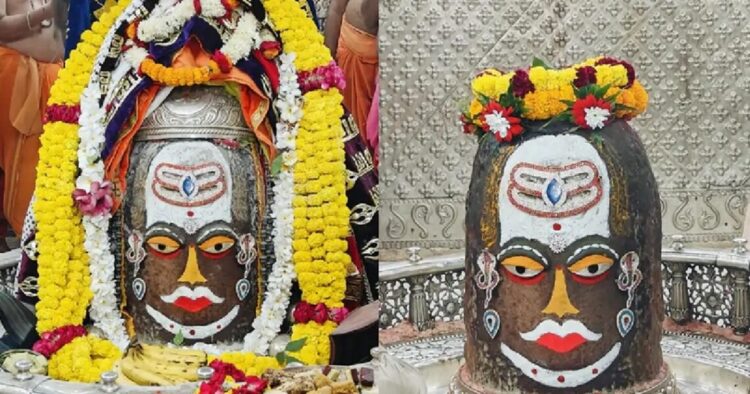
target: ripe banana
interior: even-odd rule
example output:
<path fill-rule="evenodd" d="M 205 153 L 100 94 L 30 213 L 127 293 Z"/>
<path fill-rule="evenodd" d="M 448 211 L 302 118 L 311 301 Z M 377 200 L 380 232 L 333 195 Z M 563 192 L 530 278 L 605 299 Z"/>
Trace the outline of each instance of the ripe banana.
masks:
<path fill-rule="evenodd" d="M 166 381 L 170 384 L 179 384 L 198 380 L 196 370 L 206 363 L 206 353 L 190 349 L 177 349 L 144 344 L 135 344 L 129 351 L 122 364 L 123 374 L 140 385 L 164 385 Z"/>
<path fill-rule="evenodd" d="M 123 373 L 126 377 L 139 385 L 150 386 L 170 386 L 175 384 L 175 381 L 166 376 L 162 376 L 156 373 L 152 372 L 152 368 L 147 365 L 142 365 L 137 351 L 131 351 L 122 361 L 121 369 Z"/>

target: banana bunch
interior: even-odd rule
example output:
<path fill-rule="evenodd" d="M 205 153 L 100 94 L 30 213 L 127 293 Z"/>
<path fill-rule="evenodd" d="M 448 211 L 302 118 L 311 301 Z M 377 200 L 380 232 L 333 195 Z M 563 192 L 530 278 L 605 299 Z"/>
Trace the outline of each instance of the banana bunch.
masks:
<path fill-rule="evenodd" d="M 136 344 L 129 349 L 127 354 L 120 363 L 121 373 L 128 379 L 139 385 L 148 386 L 164 386 L 177 385 L 198 380 L 197 369 L 207 364 L 207 356 L 204 352 L 191 349 L 181 349 L 143 344 Z"/>

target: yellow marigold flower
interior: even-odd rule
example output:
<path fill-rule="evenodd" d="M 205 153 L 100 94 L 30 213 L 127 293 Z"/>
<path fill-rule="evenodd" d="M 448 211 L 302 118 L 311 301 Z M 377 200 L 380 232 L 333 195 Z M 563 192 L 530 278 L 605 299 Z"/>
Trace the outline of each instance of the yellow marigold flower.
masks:
<path fill-rule="evenodd" d="M 615 87 L 621 87 L 627 85 L 628 81 L 627 75 L 627 71 L 623 65 L 599 65 L 594 67 L 596 70 L 597 85 L 602 86 L 609 85 Z"/>
<path fill-rule="evenodd" d="M 507 92 L 513 74 L 502 74 L 500 71 L 492 69 L 488 69 L 478 76 L 472 81 L 472 90 L 475 95 L 487 97 L 493 99 L 497 99 L 501 95 Z"/>

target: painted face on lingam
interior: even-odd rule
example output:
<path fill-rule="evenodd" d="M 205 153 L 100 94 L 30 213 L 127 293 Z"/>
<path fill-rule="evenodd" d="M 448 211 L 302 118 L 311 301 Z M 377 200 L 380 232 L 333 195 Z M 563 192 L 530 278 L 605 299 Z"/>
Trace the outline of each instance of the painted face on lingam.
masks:
<path fill-rule="evenodd" d="M 467 363 L 475 381 L 506 389 L 577 392 L 598 389 L 626 387 L 641 376 L 654 377 L 661 366 L 661 355 L 658 349 L 661 295 L 659 274 L 660 218 L 656 186 L 640 142 L 625 122 L 615 122 L 600 132 L 600 139 L 594 140 L 590 132 L 562 133 L 570 127 L 551 125 L 545 133 L 529 131 L 524 141 L 500 147 L 489 137 L 480 144 L 467 209 L 467 295 L 467 327 L 470 331 L 467 348 Z"/>
<path fill-rule="evenodd" d="M 131 172 L 126 210 L 126 258 L 129 263 L 127 283 L 128 303 L 139 339 L 170 342 L 178 335 L 188 342 L 237 342 L 250 331 L 258 303 L 258 258 L 257 245 L 263 189 L 258 172 L 260 165 L 256 150 L 235 147 L 231 149 L 211 140 L 198 139 L 137 142 L 133 153 L 135 170 Z"/>

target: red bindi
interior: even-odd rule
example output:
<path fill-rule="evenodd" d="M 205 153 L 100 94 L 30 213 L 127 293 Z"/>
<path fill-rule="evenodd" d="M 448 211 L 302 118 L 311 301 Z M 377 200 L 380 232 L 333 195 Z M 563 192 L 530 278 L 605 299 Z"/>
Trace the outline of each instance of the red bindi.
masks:
<path fill-rule="evenodd" d="M 597 368 L 593 368 L 592 371 L 593 374 L 598 374 L 598 370 Z"/>
<path fill-rule="evenodd" d="M 188 217 L 192 217 L 194 216 L 194 212 L 192 211 L 187 211 L 187 215 Z"/>
<path fill-rule="evenodd" d="M 558 376 L 557 380 L 559 381 L 557 382 L 563 383 L 565 380 L 564 376 L 560 375 L 561 376 Z"/>
<path fill-rule="evenodd" d="M 554 231 L 560 231 L 562 227 L 560 223 L 554 223 L 552 227 Z"/>
<path fill-rule="evenodd" d="M 538 371 L 537 370 L 536 368 L 532 368 L 531 371 L 532 374 L 535 375 L 536 375 Z"/>
<path fill-rule="evenodd" d="M 195 331 L 196 330 L 192 329 L 190 331 L 189 329 L 189 334 L 191 335 L 195 335 Z"/>

